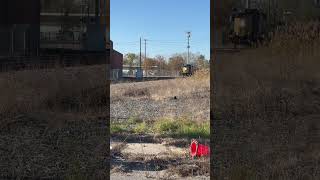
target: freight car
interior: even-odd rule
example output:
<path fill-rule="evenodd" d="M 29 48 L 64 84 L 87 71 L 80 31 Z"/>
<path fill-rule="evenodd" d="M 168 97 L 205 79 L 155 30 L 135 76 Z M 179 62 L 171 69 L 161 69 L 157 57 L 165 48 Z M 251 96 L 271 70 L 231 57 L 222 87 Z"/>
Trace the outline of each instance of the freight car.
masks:
<path fill-rule="evenodd" d="M 237 11 L 239 10 L 234 9 L 232 14 L 230 18 L 230 24 L 228 36 L 229 40 L 233 43 L 236 48 L 238 44 L 243 44 L 251 46 L 259 42 L 260 42 L 264 41 L 267 37 L 267 23 L 266 14 L 257 9 L 246 9 L 242 11 Z"/>

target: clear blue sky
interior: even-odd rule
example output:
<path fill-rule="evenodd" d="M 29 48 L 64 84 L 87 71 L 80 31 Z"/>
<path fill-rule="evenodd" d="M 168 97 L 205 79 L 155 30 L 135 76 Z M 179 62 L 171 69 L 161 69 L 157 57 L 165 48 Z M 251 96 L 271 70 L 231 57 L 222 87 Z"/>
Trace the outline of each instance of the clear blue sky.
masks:
<path fill-rule="evenodd" d="M 111 5 L 110 14 L 111 27 L 110 31 L 111 39 L 114 43 L 114 49 L 124 54 L 129 52 L 138 53 L 140 49 L 139 42 L 140 35 L 143 38 L 151 40 L 147 42 L 147 55 L 152 57 L 156 55 L 162 55 L 167 57 L 175 53 L 182 53 L 187 52 L 187 37 L 186 32 L 191 31 L 192 33 L 190 43 L 191 46 L 190 51 L 193 53 L 200 53 L 205 55 L 206 59 L 210 59 L 210 0 L 110 0 Z M 142 41 L 142 52 L 144 55 L 144 41 Z"/>

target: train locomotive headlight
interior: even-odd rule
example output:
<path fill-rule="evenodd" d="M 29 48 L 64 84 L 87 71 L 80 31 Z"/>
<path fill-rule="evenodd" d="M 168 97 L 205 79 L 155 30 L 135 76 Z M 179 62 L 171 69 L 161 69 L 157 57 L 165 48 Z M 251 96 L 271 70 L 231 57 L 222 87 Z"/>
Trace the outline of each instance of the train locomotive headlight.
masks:
<path fill-rule="evenodd" d="M 187 72 L 187 68 L 185 67 L 184 66 L 182 70 L 184 71 L 182 72 Z"/>

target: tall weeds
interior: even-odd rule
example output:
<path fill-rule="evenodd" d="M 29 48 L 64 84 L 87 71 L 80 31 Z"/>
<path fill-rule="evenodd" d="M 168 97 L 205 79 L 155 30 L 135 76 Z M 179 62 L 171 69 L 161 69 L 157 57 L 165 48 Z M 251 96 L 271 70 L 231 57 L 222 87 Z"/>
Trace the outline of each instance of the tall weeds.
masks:
<path fill-rule="evenodd" d="M 255 179 L 269 179 L 272 174 L 272 179 L 298 179 L 304 176 L 301 172 L 306 172 L 313 175 L 320 174 L 319 170 L 313 169 L 317 161 L 316 156 L 312 161 L 308 160 L 309 155 L 319 150 L 314 142 L 318 138 L 307 131 L 312 127 L 319 128 L 319 124 L 315 120 L 320 111 L 320 76 L 318 68 L 320 67 L 320 33 L 319 22 L 311 22 L 307 23 L 297 22 L 279 28 L 273 33 L 271 42 L 267 45 L 256 49 L 246 50 L 234 55 L 222 55 L 217 58 L 215 67 L 216 75 L 214 101 L 214 127 L 216 145 L 223 148 L 224 156 L 215 156 L 215 161 L 224 163 L 233 162 L 233 164 L 215 164 L 216 167 L 228 167 L 225 175 L 229 174 L 237 166 L 246 168 L 240 171 L 249 171 L 251 175 L 242 179 L 250 179 L 253 172 Z M 293 168 L 295 173 L 289 173 Z M 240 174 L 249 174 L 241 172 Z"/>
<path fill-rule="evenodd" d="M 0 87 L 1 91 L 0 102 L 0 115 L 5 116 L 22 113 L 46 110 L 69 112 L 67 111 L 79 111 L 84 112 L 88 110 L 92 110 L 100 106 L 105 107 L 106 103 L 106 96 L 105 92 L 106 80 L 104 66 L 94 66 L 90 67 L 82 67 L 61 69 L 39 70 L 31 70 L 15 72 L 1 73 L 0 76 Z"/>

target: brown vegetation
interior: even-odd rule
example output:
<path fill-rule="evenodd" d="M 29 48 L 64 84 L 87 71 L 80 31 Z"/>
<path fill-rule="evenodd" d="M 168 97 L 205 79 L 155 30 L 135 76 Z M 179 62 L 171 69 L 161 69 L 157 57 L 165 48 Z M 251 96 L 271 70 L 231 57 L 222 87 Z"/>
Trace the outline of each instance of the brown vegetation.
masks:
<path fill-rule="evenodd" d="M 11 114 L 23 113 L 43 110 L 62 111 L 66 112 L 71 111 L 79 111 L 92 110 L 94 106 L 101 107 L 101 104 L 105 104 L 106 100 L 105 95 L 106 77 L 105 73 L 106 71 L 104 66 L 95 66 L 91 67 L 83 67 L 60 69 L 38 70 L 30 70 L 4 73 L 0 74 L 0 86 L 2 95 L 0 99 L 0 114 L 3 116 Z"/>
<path fill-rule="evenodd" d="M 214 69 L 215 73 L 214 94 L 214 106 L 212 124 L 214 135 L 214 167 L 221 177 L 227 176 L 232 179 L 316 179 L 320 176 L 319 166 L 319 158 L 320 126 L 319 122 L 320 114 L 320 76 L 318 67 L 320 67 L 319 54 L 320 35 L 317 29 L 318 24 L 313 23 L 307 24 L 301 22 L 279 30 L 275 33 L 272 41 L 269 46 L 245 51 L 232 55 L 219 55 L 216 60 Z"/>
<path fill-rule="evenodd" d="M 111 117 L 116 118 L 127 119 L 131 117 L 138 117 L 144 120 L 149 120 L 167 117 L 188 116 L 190 119 L 200 121 L 207 121 L 209 118 L 209 97 L 210 87 L 209 72 L 204 70 L 205 71 L 198 71 L 192 78 L 181 78 L 170 80 L 164 80 L 144 82 L 111 84 Z"/>
<path fill-rule="evenodd" d="M 0 152 L 1 156 L 0 163 L 0 179 L 31 178 L 44 178 L 55 179 L 59 178 L 68 179 L 80 179 L 105 178 L 108 173 L 106 164 L 104 164 L 106 157 L 107 141 L 106 143 L 107 133 L 106 120 L 104 117 L 108 111 L 105 88 L 106 84 L 106 79 L 105 66 L 93 66 L 89 67 L 81 67 L 61 69 L 39 70 L 31 70 L 15 72 L 0 73 L 0 89 L 1 93 L 0 100 Z"/>
<path fill-rule="evenodd" d="M 188 153 L 188 149 L 191 137 L 203 140 L 208 144 L 208 138 L 210 133 L 209 124 L 209 95 L 210 87 L 209 70 L 199 70 L 192 77 L 169 80 L 165 80 L 133 83 L 120 83 L 111 85 L 111 136 L 114 143 L 121 141 L 120 145 L 116 145 L 111 151 L 112 155 L 111 163 L 112 169 L 111 173 L 112 177 L 117 177 L 121 176 L 124 179 L 136 178 L 140 179 L 147 178 L 175 179 L 182 178 L 198 179 L 209 178 L 210 170 L 209 158 L 191 160 Z M 135 144 L 137 151 L 141 154 L 129 153 L 124 154 L 124 142 L 130 145 Z M 173 153 L 169 150 L 169 146 L 178 147 L 182 148 L 187 152 L 184 155 Z M 154 150 L 150 150 L 150 146 L 154 146 Z M 148 148 L 143 145 L 148 142 Z M 174 137 L 174 141 L 168 139 Z M 162 148 L 165 149 L 158 153 Z M 165 145 L 161 144 L 166 141 Z"/>

